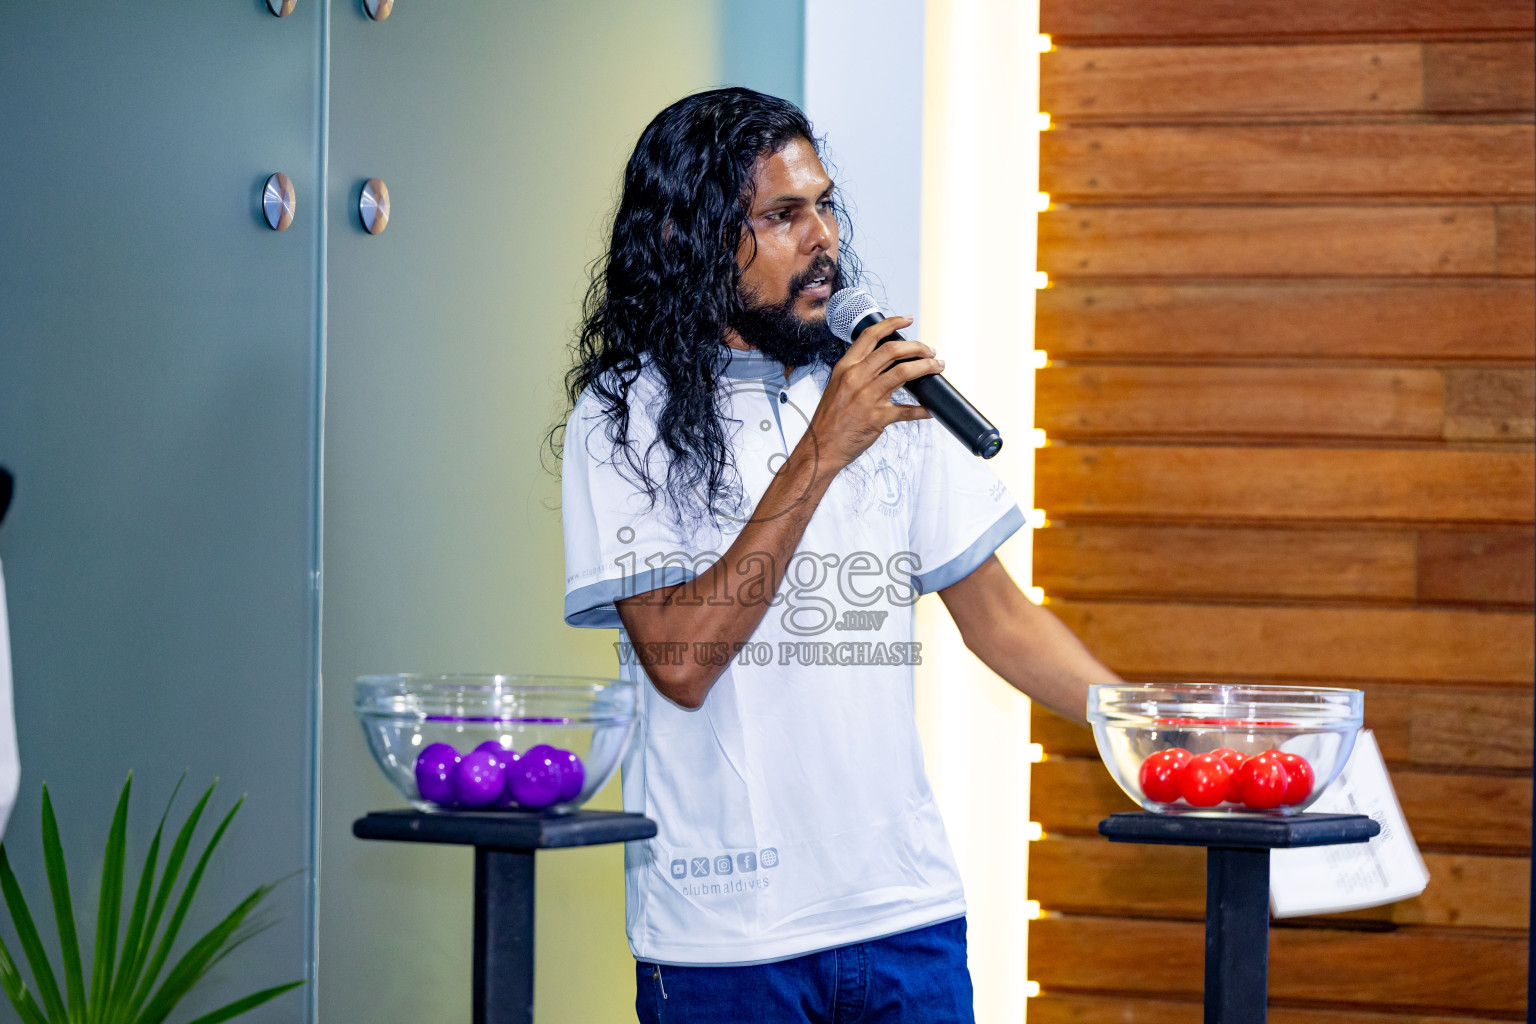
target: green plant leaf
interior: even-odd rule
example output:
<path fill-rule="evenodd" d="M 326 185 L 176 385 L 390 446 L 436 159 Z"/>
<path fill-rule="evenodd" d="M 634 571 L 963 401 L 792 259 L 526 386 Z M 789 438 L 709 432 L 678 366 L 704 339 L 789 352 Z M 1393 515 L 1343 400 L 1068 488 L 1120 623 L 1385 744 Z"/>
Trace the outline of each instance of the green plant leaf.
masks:
<path fill-rule="evenodd" d="M 72 1022 L 83 1021 L 86 1008 L 82 963 L 71 898 L 63 846 L 46 784 L 44 784 L 42 802 L 42 838 L 46 873 L 54 909 L 67 995 L 69 1018 Z"/>
<path fill-rule="evenodd" d="M 188 1024 L 219 1024 L 263 1004 L 272 999 L 304 984 L 302 980 L 288 983 L 263 990 L 243 998 L 193 1020 Z"/>
<path fill-rule="evenodd" d="M 241 945 L 272 927 L 277 922 L 265 911 L 246 921 L 238 931 L 229 937 L 225 945 L 206 965 L 205 971 L 210 970 Z M 299 869 L 276 880 L 267 887 L 270 891 L 274 891 L 289 879 L 305 874 L 305 869 Z"/>
<path fill-rule="evenodd" d="M 242 921 L 239 928 L 223 937 L 222 943 L 202 965 L 198 974 L 199 979 L 212 971 L 221 961 L 247 942 L 271 928 L 276 923 L 260 904 L 281 883 L 275 883 L 264 887 L 266 891 L 248 918 Z"/>
<path fill-rule="evenodd" d="M 162 986 L 137 1019 L 137 1024 L 160 1024 L 197 981 L 204 975 L 221 950 L 236 933 L 245 919 L 266 897 L 274 888 L 264 884 L 249 895 L 221 921 L 193 945 L 172 968 Z"/>
<path fill-rule="evenodd" d="M 48 1024 L 47 1020 L 28 990 L 4 942 L 0 939 L 0 984 L 17 1013 L 25 1024 Z"/>
<path fill-rule="evenodd" d="M 56 979 L 34 922 L 8 859 L 4 845 L 0 843 L 0 889 L 43 1003 L 50 1021 L 63 1024 L 68 1016 Z"/>
<path fill-rule="evenodd" d="M 121 793 L 109 832 L 104 858 L 104 865 L 97 910 L 91 989 L 89 999 L 89 1021 L 100 1021 L 110 993 L 115 958 L 121 909 L 126 839 L 126 827 L 132 780 L 131 771 Z"/>
<path fill-rule="evenodd" d="M 216 787 L 210 786 L 182 824 L 157 881 L 156 876 L 166 825 L 180 782 L 162 814 L 140 872 L 126 933 L 119 938 L 124 890 L 128 816 L 133 780 L 131 772 L 122 787 L 107 839 L 95 931 L 94 957 L 87 991 L 62 840 L 48 789 L 43 789 L 43 850 L 47 880 L 58 929 L 65 986 L 64 992 L 10 864 L 5 846 L 0 843 L 0 890 L 33 976 L 34 997 L 4 942 L 0 940 L 0 985 L 23 1024 L 162 1024 L 183 998 L 225 957 L 268 927 L 267 912 L 257 913 L 278 883 L 258 887 L 174 962 L 161 984 L 155 985 L 173 949 L 212 856 L 244 802 L 241 797 L 215 828 L 182 887 L 162 933 L 159 925 L 175 891 L 197 827 Z M 237 1017 L 304 983 L 297 981 L 259 991 L 202 1016 L 191 1024 L 216 1024 Z"/>
<path fill-rule="evenodd" d="M 149 957 L 161 916 L 168 901 L 200 818 L 216 787 L 216 782 L 206 790 L 181 827 L 169 853 L 134 962 L 127 977 L 122 979 L 125 986 L 119 1001 L 120 1012 L 114 1015 L 114 1021 L 129 1021 L 153 984 L 153 978 L 143 980 L 142 973 Z"/>
<path fill-rule="evenodd" d="M 136 965 L 142 963 L 141 944 L 148 946 L 144 936 L 144 926 L 150 897 L 154 888 L 154 881 L 164 829 L 169 813 L 185 777 L 185 771 L 176 784 L 163 812 L 144 860 L 127 931 L 123 941 L 120 963 L 111 991 L 104 1019 L 105 1024 L 115 1024 L 125 1016 L 127 997 L 134 990 L 136 979 Z"/>
<path fill-rule="evenodd" d="M 232 820 L 243 804 L 243 796 L 228 812 L 210 838 L 192 873 L 185 884 L 181 897 L 167 925 L 153 957 L 147 966 L 132 1004 L 132 1013 L 136 1014 L 151 990 L 162 966 L 168 956 L 211 856 Z"/>
<path fill-rule="evenodd" d="M 206 964 L 203 971 L 205 975 L 215 967 L 222 960 L 244 944 L 275 925 L 275 920 L 265 920 L 253 919 L 241 927 L 237 932 L 230 936 L 224 945 Z"/>

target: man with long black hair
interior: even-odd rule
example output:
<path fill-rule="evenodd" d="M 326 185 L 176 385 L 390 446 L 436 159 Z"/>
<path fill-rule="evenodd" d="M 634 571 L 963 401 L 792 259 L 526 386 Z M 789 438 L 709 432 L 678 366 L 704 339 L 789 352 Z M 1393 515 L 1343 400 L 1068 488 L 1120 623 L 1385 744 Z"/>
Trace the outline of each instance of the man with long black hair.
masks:
<path fill-rule="evenodd" d="M 624 806 L 658 821 L 658 837 L 626 846 L 626 925 L 638 968 L 637 1008 L 642 1022 L 972 1022 L 962 886 L 924 770 L 913 715 L 913 666 L 921 660 L 911 609 L 920 593 L 939 592 L 972 652 L 1022 692 L 1080 720 L 1089 683 L 1116 681 L 1047 610 L 1029 603 L 993 553 L 1024 521 L 1003 484 L 901 392 L 902 385 L 945 364 L 920 340 L 884 340 L 911 320 L 892 316 L 843 347 L 824 324 L 827 297 L 859 276 L 810 122 L 793 104 L 742 88 L 693 94 L 662 111 L 644 131 L 628 163 L 608 253 L 597 263 L 567 387 L 573 412 L 551 438 L 562 457 L 567 623 L 620 629 L 620 673 L 640 683 L 641 734 L 623 764 Z"/>

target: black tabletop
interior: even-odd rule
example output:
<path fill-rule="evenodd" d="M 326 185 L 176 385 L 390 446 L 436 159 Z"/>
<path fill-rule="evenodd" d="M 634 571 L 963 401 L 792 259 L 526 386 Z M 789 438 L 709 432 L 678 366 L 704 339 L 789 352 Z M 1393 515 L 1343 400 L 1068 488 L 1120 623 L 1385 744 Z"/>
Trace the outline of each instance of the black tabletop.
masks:
<path fill-rule="evenodd" d="M 657 835 L 657 823 L 639 814 L 604 811 L 580 811 L 559 815 L 522 811 L 477 812 L 471 811 L 447 811 L 428 813 L 407 809 L 372 812 L 354 822 L 353 832 L 358 838 L 467 845 L 508 850 L 528 850 L 586 846 L 649 838 Z"/>
<path fill-rule="evenodd" d="M 1306 813 L 1288 817 L 1237 817 L 1226 815 L 1205 817 L 1187 814 L 1162 814 L 1147 812 L 1116 813 L 1099 823 L 1099 832 L 1113 841 L 1249 849 L 1290 848 L 1364 842 L 1380 833 L 1380 825 L 1368 816 Z"/>

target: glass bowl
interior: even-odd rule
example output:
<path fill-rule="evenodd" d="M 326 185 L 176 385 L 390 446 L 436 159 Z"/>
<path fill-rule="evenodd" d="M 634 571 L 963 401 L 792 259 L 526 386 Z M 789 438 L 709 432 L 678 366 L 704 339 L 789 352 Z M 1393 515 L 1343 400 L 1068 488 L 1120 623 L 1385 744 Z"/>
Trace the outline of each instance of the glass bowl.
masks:
<path fill-rule="evenodd" d="M 1344 768 L 1363 720 L 1363 693 L 1354 689 L 1212 684 L 1103 684 L 1090 687 L 1088 716 L 1101 757 L 1119 786 L 1146 810 L 1166 813 L 1294 815 L 1307 809 Z"/>
<path fill-rule="evenodd" d="M 610 779 L 635 733 L 637 690 L 635 683 L 609 679 L 515 675 L 404 675 L 364 676 L 356 682 L 354 708 L 375 761 L 412 806 L 424 811 L 448 810 L 569 812 L 578 808 Z"/>

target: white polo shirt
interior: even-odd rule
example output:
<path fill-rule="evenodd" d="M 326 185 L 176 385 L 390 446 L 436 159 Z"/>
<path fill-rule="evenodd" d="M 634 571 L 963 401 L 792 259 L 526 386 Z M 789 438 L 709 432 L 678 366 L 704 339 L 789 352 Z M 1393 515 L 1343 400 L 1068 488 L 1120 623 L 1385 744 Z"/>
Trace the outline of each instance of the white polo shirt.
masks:
<path fill-rule="evenodd" d="M 694 578 L 726 551 L 810 421 L 829 371 L 797 367 L 786 381 L 782 365 L 756 352 L 733 352 L 721 381 L 721 410 L 740 485 L 737 504 L 720 523 L 679 523 L 662 499 L 654 509 L 605 435 L 607 424 L 590 394 L 578 400 L 564 439 L 563 512 L 566 567 L 565 621 L 574 626 L 619 629 L 620 677 L 641 682 L 639 735 L 622 764 L 623 806 L 658 821 L 658 836 L 626 845 L 626 919 L 631 950 L 638 959 L 676 965 L 737 965 L 773 961 L 934 924 L 966 913 L 961 882 L 923 766 L 913 707 L 913 667 L 923 655 L 913 638 L 913 605 L 920 594 L 945 588 L 975 570 L 1025 521 L 997 476 L 933 419 L 895 425 L 835 478 L 811 519 L 761 625 L 739 652 L 699 645 L 654 652 L 665 657 L 732 659 L 698 710 L 685 710 L 652 687 L 617 618 L 614 600 Z M 630 431 L 640 454 L 651 444 L 662 388 L 647 371 L 630 392 Z M 650 464 L 652 479 L 665 483 L 665 456 L 657 449 Z"/>

